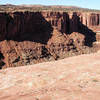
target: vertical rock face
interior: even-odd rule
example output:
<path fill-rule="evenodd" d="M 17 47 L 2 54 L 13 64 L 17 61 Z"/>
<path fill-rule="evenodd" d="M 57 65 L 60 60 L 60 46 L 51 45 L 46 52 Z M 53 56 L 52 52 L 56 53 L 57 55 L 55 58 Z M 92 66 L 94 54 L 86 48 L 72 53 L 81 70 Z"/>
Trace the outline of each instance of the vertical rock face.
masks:
<path fill-rule="evenodd" d="M 44 17 L 52 26 L 57 28 L 57 30 L 63 33 L 66 33 L 66 31 L 69 31 L 69 17 L 68 13 L 62 12 L 47 12 L 49 13 L 45 12 L 42 12 L 42 14 Z"/>
<path fill-rule="evenodd" d="M 0 40 L 4 39 L 4 38 L 7 33 L 7 14 L 5 13 L 0 13 Z"/>
<path fill-rule="evenodd" d="M 77 14 L 80 18 L 80 20 L 82 23 L 83 24 L 89 28 L 91 28 L 94 32 L 96 27 L 98 31 L 99 29 L 100 31 L 99 25 L 100 27 L 100 13 L 77 13 Z"/>
<path fill-rule="evenodd" d="M 96 26 L 100 25 L 99 19 L 100 15 L 98 14 L 91 14 L 90 17 L 90 21 L 89 25 L 91 26 L 95 26 L 98 25 Z"/>
<path fill-rule="evenodd" d="M 50 33 L 53 29 L 50 23 L 45 20 L 45 19 L 40 12 L 27 12 L 23 13 L 19 12 L 14 12 L 16 13 L 12 13 L 8 14 L 7 30 L 7 34 L 6 34 L 5 38 L 9 40 L 23 41 L 25 40 L 44 43 L 48 41 L 48 37 L 49 39 L 51 34 Z"/>
<path fill-rule="evenodd" d="M 0 51 L 3 57 L 1 60 L 3 63 L 1 67 L 2 68 L 15 66 L 19 66 L 37 63 L 40 62 L 58 59 L 63 58 L 74 55 L 92 52 L 90 48 L 88 47 L 92 47 L 93 42 L 97 39 L 96 38 L 95 34 L 91 29 L 95 30 L 95 27 L 99 27 L 100 23 L 100 14 L 90 13 L 85 13 L 75 12 L 71 13 L 63 12 L 16 12 L 12 13 L 0 13 Z"/>

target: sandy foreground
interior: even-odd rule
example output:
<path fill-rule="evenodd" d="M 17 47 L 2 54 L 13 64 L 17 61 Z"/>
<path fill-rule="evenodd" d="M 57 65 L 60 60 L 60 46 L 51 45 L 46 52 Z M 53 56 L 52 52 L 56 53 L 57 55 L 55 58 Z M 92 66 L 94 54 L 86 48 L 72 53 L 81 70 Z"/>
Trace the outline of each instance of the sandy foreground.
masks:
<path fill-rule="evenodd" d="M 92 54 L 87 54 L 79 56 L 72 57 L 57 61 L 41 63 L 39 64 L 28 66 L 18 67 L 14 68 L 10 68 L 3 70 L 0 71 L 0 100 L 100 100 L 100 52 Z"/>

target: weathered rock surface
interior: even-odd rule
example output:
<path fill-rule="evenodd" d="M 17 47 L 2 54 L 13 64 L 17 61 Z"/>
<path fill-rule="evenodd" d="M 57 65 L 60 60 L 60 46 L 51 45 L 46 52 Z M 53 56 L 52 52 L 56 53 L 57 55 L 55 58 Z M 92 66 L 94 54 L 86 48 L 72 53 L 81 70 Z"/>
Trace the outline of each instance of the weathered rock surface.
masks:
<path fill-rule="evenodd" d="M 99 53 L 90 54 L 86 54 L 79 56 L 72 57 L 57 61 L 42 63 L 29 66 L 25 66 L 21 67 L 4 69 L 0 71 L 0 100 L 100 100 L 100 53 L 98 52 Z"/>
<path fill-rule="evenodd" d="M 96 40 L 96 34 L 92 30 L 97 31 L 96 29 L 100 30 L 100 23 L 99 19 L 100 14 L 92 13 L 88 13 L 72 12 L 74 13 L 68 12 L 12 12 L 10 13 L 0 13 L 0 52 L 2 56 L 0 59 L 1 63 L 0 61 L 1 68 L 12 67 L 26 65 L 32 64 L 45 61 L 55 60 L 63 58 L 74 55 L 89 53 L 96 51 L 96 48 L 93 47 L 93 42 L 97 41 Z M 98 38 L 99 40 L 99 35 Z"/>

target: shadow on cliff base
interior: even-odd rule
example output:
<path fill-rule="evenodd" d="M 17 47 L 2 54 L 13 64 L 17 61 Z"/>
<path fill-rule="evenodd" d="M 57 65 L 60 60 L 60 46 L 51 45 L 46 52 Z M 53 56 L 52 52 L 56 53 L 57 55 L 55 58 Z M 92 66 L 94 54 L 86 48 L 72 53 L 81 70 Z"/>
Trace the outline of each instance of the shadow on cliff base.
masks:
<path fill-rule="evenodd" d="M 12 18 L 10 15 L 8 18 L 7 28 L 7 32 L 6 39 L 9 40 L 14 40 L 19 42 L 24 41 L 29 41 L 45 44 L 47 44 L 48 40 L 51 38 L 52 34 L 53 28 L 49 22 L 45 20 L 45 19 L 40 12 L 27 12 L 23 13 L 19 12 L 15 12 L 14 14 L 15 18 Z"/>
<path fill-rule="evenodd" d="M 76 15 L 78 14 L 75 12 L 74 11 L 72 18 L 72 20 L 71 18 L 69 23 L 70 29 L 68 33 L 71 34 L 73 32 L 78 32 L 84 35 L 85 37 L 85 41 L 84 45 L 91 47 L 93 46 L 93 42 L 97 41 L 96 40 L 96 33 L 93 32 L 93 31 L 83 24 L 82 23 L 80 20 L 80 17 Z M 71 22 L 71 26 L 70 24 Z"/>

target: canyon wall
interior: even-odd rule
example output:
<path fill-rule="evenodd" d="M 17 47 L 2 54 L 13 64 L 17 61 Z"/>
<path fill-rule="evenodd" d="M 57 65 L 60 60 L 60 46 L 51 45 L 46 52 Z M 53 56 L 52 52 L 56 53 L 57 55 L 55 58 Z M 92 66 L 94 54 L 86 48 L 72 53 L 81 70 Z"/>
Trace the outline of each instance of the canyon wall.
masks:
<path fill-rule="evenodd" d="M 90 53 L 96 51 L 96 48 L 94 48 L 93 44 L 96 40 L 96 36 L 95 31 L 99 31 L 100 29 L 100 14 L 92 13 L 69 12 L 46 12 L 42 11 L 44 12 L 18 12 L 4 13 L 0 13 L 0 66 L 1 68 L 21 66 L 26 65 L 33 64 L 45 61 L 57 60 L 58 59 L 64 58 L 70 56 L 87 53 Z"/>

